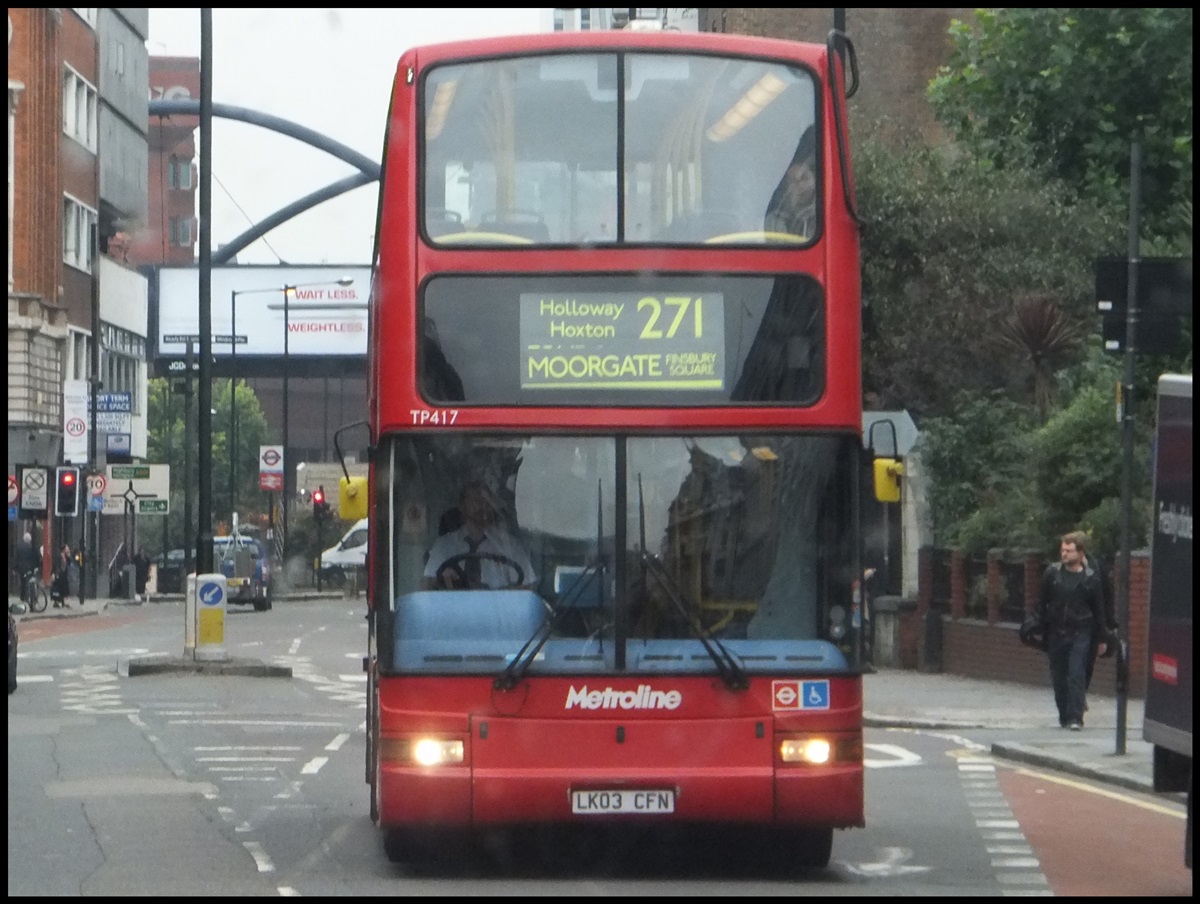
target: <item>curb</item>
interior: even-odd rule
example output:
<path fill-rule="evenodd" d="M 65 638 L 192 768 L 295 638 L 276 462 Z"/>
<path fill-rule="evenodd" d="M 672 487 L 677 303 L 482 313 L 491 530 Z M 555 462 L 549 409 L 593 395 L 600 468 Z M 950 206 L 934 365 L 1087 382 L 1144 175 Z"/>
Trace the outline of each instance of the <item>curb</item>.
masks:
<path fill-rule="evenodd" d="M 293 672 L 291 667 L 268 664 L 260 660 L 231 658 L 220 660 L 200 660 L 177 657 L 150 656 L 120 660 L 118 664 L 118 675 L 131 677 L 179 673 L 186 674 L 219 675 L 270 678 L 293 678 Z"/>
<path fill-rule="evenodd" d="M 991 750 L 993 755 L 1017 762 L 1021 762 L 1075 775 L 1145 793 L 1154 793 L 1153 781 L 1137 774 L 1118 769 L 1108 768 L 1101 764 L 1078 762 L 1049 754 L 1032 746 L 1015 743 L 998 742 L 993 744 Z"/>

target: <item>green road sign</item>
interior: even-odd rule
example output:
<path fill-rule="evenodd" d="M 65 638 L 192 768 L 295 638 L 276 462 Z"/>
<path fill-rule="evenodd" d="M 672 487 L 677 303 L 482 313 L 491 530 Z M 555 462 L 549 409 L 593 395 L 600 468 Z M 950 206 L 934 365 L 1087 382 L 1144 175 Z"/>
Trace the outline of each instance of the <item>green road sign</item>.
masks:
<path fill-rule="evenodd" d="M 123 466 L 111 465 L 112 479 L 117 480 L 145 480 L 150 479 L 151 473 L 150 466 L 146 465 L 130 466 Z"/>

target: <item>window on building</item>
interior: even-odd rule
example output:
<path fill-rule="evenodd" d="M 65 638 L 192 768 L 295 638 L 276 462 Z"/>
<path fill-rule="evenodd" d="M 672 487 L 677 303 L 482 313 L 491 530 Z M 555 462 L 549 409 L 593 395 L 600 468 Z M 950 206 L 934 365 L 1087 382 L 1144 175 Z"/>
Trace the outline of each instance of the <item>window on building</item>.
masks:
<path fill-rule="evenodd" d="M 11 291 L 13 284 L 14 236 L 15 162 L 16 138 L 15 122 L 17 107 L 21 91 L 25 88 L 22 83 L 10 79 L 8 94 L 8 233 L 8 284 Z"/>
<path fill-rule="evenodd" d="M 169 225 L 169 239 L 171 244 L 177 246 L 190 246 L 192 243 L 192 222 L 191 218 L 181 217 L 171 217 Z"/>
<path fill-rule="evenodd" d="M 89 273 L 92 271 L 91 229 L 97 222 L 97 211 L 69 196 L 65 196 L 63 211 L 63 259 L 66 264 Z"/>
<path fill-rule="evenodd" d="M 97 150 L 97 89 L 68 65 L 64 70 L 63 93 L 63 129 L 67 135 L 94 152 Z"/>
<path fill-rule="evenodd" d="M 168 169 L 169 188 L 186 190 L 192 188 L 192 165 L 189 159 L 173 156 L 169 158 Z"/>
<path fill-rule="evenodd" d="M 103 349 L 101 372 L 105 393 L 130 393 L 132 414 L 141 413 L 142 397 L 140 390 L 143 380 L 142 369 L 145 363 L 146 351 L 145 339 L 135 333 L 104 323 L 101 330 Z"/>

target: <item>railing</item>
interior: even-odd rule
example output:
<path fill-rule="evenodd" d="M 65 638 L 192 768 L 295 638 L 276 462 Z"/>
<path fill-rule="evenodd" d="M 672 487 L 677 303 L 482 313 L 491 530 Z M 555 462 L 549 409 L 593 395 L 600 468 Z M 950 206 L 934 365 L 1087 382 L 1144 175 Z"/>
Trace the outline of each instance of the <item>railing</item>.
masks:
<path fill-rule="evenodd" d="M 949 615 L 951 611 L 951 550 L 942 548 L 934 548 L 931 552 L 931 577 L 932 581 L 931 604 L 931 609 L 945 615 Z"/>
<path fill-rule="evenodd" d="M 1001 595 L 998 618 L 1002 622 L 1011 622 L 1019 624 L 1023 621 L 1025 613 L 1025 564 L 1023 560 L 1002 560 L 998 563 L 1001 571 Z"/>
<path fill-rule="evenodd" d="M 988 564 L 987 557 L 982 555 L 969 555 L 963 561 L 966 596 L 965 617 L 975 619 L 986 620 L 988 600 L 987 588 L 988 580 Z"/>

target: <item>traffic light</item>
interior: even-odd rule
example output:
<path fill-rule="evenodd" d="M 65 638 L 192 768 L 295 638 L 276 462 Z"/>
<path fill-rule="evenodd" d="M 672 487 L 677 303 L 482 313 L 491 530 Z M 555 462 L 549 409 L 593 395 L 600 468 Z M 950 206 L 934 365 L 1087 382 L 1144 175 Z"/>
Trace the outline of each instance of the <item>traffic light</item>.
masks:
<path fill-rule="evenodd" d="M 320 486 L 312 492 L 312 508 L 314 519 L 318 521 L 322 521 L 328 518 L 330 511 L 330 506 L 326 500 L 323 486 Z"/>
<path fill-rule="evenodd" d="M 55 515 L 73 517 L 78 514 L 79 502 L 79 484 L 80 472 L 78 467 L 60 466 L 56 470 Z"/>

